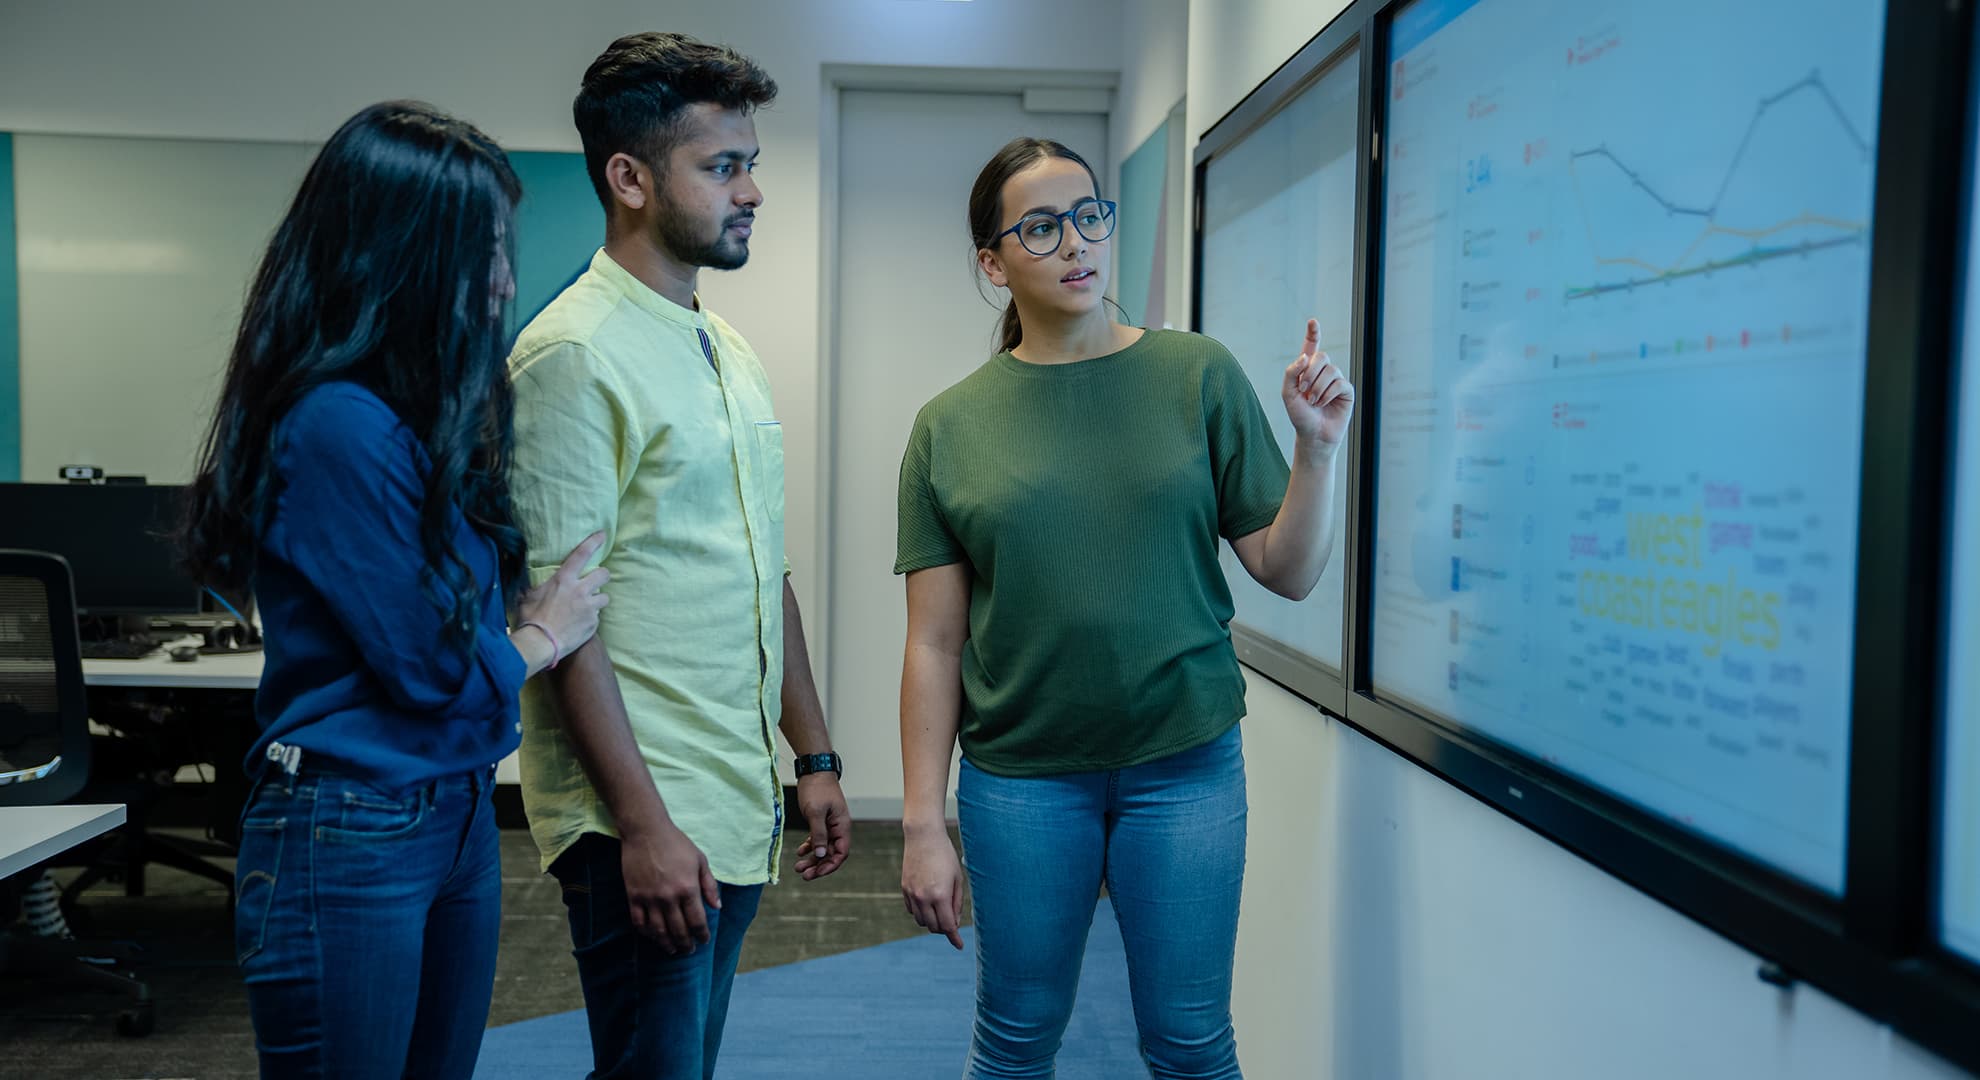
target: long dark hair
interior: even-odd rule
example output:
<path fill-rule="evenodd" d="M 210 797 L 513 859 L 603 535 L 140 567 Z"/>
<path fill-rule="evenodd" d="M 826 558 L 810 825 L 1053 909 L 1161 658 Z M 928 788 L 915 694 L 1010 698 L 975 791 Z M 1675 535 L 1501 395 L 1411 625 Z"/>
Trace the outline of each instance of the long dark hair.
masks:
<path fill-rule="evenodd" d="M 418 437 L 429 459 L 419 533 L 427 567 L 452 597 L 448 636 L 464 644 L 480 616 L 481 591 L 453 543 L 458 513 L 494 542 L 511 596 L 522 581 L 526 543 L 514 520 L 508 482 L 513 436 L 513 397 L 505 369 L 504 298 L 496 293 L 522 188 L 503 151 L 476 128 L 420 102 L 387 102 L 364 109 L 338 128 L 311 164 L 252 281 L 195 480 L 190 486 L 181 538 L 185 565 L 201 582 L 236 589 L 253 576 L 258 545 L 276 497 L 271 437 L 291 407 L 313 388 L 332 381 L 356 382 L 377 394 Z"/>
<path fill-rule="evenodd" d="M 1056 158 L 1072 161 L 1082 167 L 1093 181 L 1095 197 L 1099 197 L 1100 185 L 1094 170 L 1081 155 L 1056 140 L 1020 136 L 1003 146 L 981 170 L 972 188 L 968 206 L 968 220 L 973 252 L 992 248 L 995 237 L 1002 227 L 1002 190 L 1013 176 L 1047 159 Z M 1013 349 L 1022 341 L 1022 327 L 1014 298 L 1004 308 L 997 335 L 999 352 Z"/>

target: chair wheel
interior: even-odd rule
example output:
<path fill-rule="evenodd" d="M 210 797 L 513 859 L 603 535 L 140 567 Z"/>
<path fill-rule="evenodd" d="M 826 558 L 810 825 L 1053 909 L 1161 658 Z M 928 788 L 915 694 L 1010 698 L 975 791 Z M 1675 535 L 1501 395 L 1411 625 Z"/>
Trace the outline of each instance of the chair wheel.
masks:
<path fill-rule="evenodd" d="M 117 1032 L 123 1036 L 131 1038 L 141 1038 L 149 1035 L 155 1030 L 155 1012 L 151 1006 L 147 1005 L 138 1008 L 121 1011 L 116 1015 L 115 1024 Z"/>

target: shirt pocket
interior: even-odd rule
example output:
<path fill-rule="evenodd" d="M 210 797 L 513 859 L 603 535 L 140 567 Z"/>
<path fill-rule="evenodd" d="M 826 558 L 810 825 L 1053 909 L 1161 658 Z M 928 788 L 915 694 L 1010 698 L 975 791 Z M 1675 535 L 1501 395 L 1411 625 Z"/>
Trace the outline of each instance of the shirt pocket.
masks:
<path fill-rule="evenodd" d="M 782 525 L 785 517 L 784 443 L 781 423 L 777 421 L 758 421 L 754 425 L 761 471 L 760 484 L 772 524 Z"/>

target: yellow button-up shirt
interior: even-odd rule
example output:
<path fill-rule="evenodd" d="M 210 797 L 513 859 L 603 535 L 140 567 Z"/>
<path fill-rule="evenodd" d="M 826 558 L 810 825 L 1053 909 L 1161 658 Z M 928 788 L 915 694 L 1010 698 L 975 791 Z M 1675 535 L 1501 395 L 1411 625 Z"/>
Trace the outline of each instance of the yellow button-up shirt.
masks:
<path fill-rule="evenodd" d="M 516 398 L 513 492 L 516 512 L 529 543 L 532 583 L 548 578 L 571 548 L 595 530 L 606 530 L 603 563 L 613 574 L 599 633 L 611 656 L 633 734 L 674 822 L 705 854 L 718 881 L 741 886 L 776 880 L 783 798 L 775 760 L 783 667 L 784 481 L 782 438 L 765 374 L 747 342 L 716 315 L 680 307 L 654 292 L 600 251 L 584 274 L 523 329 L 509 361 Z M 520 767 L 525 808 L 545 869 L 586 831 L 618 836 L 608 809 L 579 764 L 546 682 L 531 679 L 523 692 Z"/>

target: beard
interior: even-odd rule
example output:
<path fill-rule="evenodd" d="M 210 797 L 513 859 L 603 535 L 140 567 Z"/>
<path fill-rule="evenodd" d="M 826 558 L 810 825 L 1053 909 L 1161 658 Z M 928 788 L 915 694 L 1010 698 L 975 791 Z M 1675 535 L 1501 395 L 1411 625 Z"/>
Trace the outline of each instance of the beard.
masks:
<path fill-rule="evenodd" d="M 733 225 L 751 220 L 754 214 L 747 213 L 732 215 L 723 219 L 712 238 L 707 234 L 703 222 L 675 210 L 662 217 L 658 225 L 659 238 L 664 248 L 676 258 L 689 265 L 722 270 L 739 269 L 747 262 L 749 255 L 747 238 L 731 237 L 728 230 Z"/>

